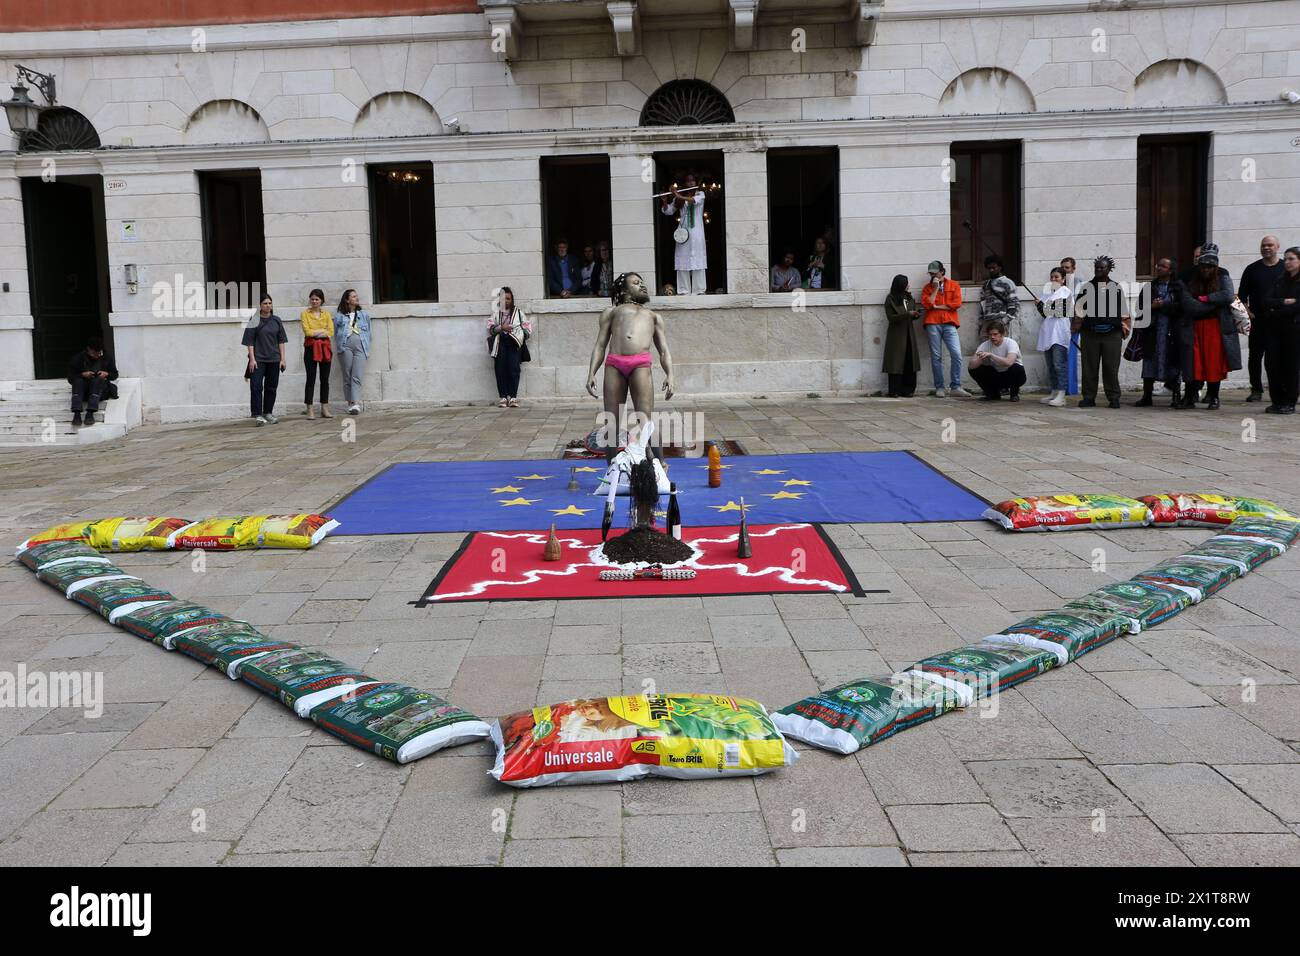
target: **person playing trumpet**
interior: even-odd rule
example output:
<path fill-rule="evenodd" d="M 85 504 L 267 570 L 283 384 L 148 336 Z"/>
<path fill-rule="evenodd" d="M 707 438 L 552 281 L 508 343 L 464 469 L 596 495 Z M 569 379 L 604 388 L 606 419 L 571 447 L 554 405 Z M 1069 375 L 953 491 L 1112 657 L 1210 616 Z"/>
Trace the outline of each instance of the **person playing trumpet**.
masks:
<path fill-rule="evenodd" d="M 705 192 L 699 188 L 694 174 L 686 173 L 681 189 L 675 189 L 665 196 L 661 211 L 666 216 L 680 215 L 680 222 L 673 235 L 676 245 L 674 257 L 677 294 L 703 294 L 707 292 L 707 256 L 704 223 Z"/>

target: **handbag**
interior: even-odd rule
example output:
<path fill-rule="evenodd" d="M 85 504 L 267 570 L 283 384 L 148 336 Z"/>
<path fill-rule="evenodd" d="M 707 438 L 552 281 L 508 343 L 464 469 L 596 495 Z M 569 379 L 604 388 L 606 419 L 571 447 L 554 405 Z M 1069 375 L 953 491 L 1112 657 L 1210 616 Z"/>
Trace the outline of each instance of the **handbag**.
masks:
<path fill-rule="evenodd" d="M 1123 353 L 1123 359 L 1134 362 L 1140 362 L 1144 359 L 1143 336 L 1140 334 L 1131 334 Z"/>
<path fill-rule="evenodd" d="M 1230 307 L 1235 324 L 1237 332 L 1241 334 L 1249 334 L 1251 330 L 1251 319 L 1249 311 L 1239 297 L 1235 297 Z"/>

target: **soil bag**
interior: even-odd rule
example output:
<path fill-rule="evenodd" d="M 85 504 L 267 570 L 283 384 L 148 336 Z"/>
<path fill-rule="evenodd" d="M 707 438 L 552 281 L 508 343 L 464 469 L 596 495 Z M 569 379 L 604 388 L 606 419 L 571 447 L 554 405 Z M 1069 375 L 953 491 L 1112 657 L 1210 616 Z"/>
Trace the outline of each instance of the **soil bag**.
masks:
<path fill-rule="evenodd" d="M 928 657 L 912 665 L 908 672 L 943 685 L 958 696 L 961 706 L 1002 691 L 1057 665 L 1058 653 L 1028 645 L 1000 642 L 983 641 Z"/>
<path fill-rule="evenodd" d="M 268 515 L 262 521 L 255 539 L 255 547 L 282 549 L 308 549 L 315 545 L 338 526 L 338 522 L 330 517 L 314 514 L 297 514 L 293 515 Z"/>
<path fill-rule="evenodd" d="M 298 649 L 297 645 L 272 639 L 245 621 L 224 620 L 182 629 L 164 637 L 161 645 L 168 649 L 174 649 L 221 671 L 230 679 L 237 679 L 243 666 L 270 653 Z"/>
<path fill-rule="evenodd" d="M 960 705 L 958 694 L 943 684 L 912 674 L 897 674 L 889 676 L 863 679 L 849 682 L 802 699 L 772 714 L 772 722 L 787 737 L 830 751 L 848 754 L 875 743 L 911 726 L 932 719 Z"/>
<path fill-rule="evenodd" d="M 680 778 L 701 778 L 762 774 L 793 764 L 797 757 L 761 704 L 753 700 L 716 695 L 676 694 L 576 699 L 513 714 L 493 722 L 491 732 L 498 753 L 491 773 L 498 781 L 519 787 L 621 781 L 653 775 Z"/>
<path fill-rule="evenodd" d="M 101 556 L 97 551 L 79 539 L 46 542 L 32 546 L 19 553 L 18 561 L 31 570 L 39 572 L 43 567 L 73 562 L 96 563 L 102 566 L 112 564 L 111 559 Z"/>
<path fill-rule="evenodd" d="M 1007 500 L 992 506 L 983 513 L 983 517 L 1011 531 L 1072 530 L 1084 529 L 1101 530 L 1144 526 L 1149 523 L 1150 515 L 1147 506 L 1136 500 L 1115 495 L 1060 495 L 1056 496 L 1023 497 Z"/>
<path fill-rule="evenodd" d="M 138 577 L 131 575 L 110 563 L 106 563 L 100 558 L 87 558 L 82 560 L 63 562 L 44 566 L 37 573 L 38 580 L 58 589 L 67 597 L 70 588 L 79 583 L 108 578 L 129 579 L 139 581 Z"/>
<path fill-rule="evenodd" d="M 98 613 L 113 624 L 121 615 L 148 605 L 176 600 L 174 595 L 164 589 L 155 587 L 138 578 L 111 578 L 77 582 L 69 588 L 68 598 Z"/>
<path fill-rule="evenodd" d="M 1187 591 L 1195 604 L 1214 594 L 1243 573 L 1240 566 L 1219 561 L 1214 561 L 1192 555 L 1185 555 L 1163 561 L 1152 568 L 1133 576 L 1132 580 L 1136 582 L 1150 582 Z"/>
<path fill-rule="evenodd" d="M 144 550 L 163 550 L 168 548 L 171 536 L 193 523 L 188 519 L 169 517 L 115 517 L 98 520 L 90 527 L 88 535 L 89 544 L 100 551 L 117 552 L 132 552 Z"/>
<path fill-rule="evenodd" d="M 1261 499 L 1232 497 L 1203 493 L 1174 493 L 1145 496 L 1138 499 L 1150 509 L 1153 526 L 1171 526 L 1220 527 L 1229 524 L 1240 517 L 1249 516 L 1272 518 L 1291 518 L 1288 512 L 1272 502 Z"/>
<path fill-rule="evenodd" d="M 118 616 L 114 623 L 136 636 L 170 649 L 167 638 L 185 629 L 228 621 L 226 616 L 207 607 L 183 600 L 172 600 L 132 609 Z"/>
<path fill-rule="evenodd" d="M 397 683 L 379 683 L 370 685 L 337 699 L 320 704 L 310 711 L 310 718 L 323 729 L 349 743 L 401 764 L 414 760 L 441 749 L 488 737 L 491 729 L 486 722 L 433 694 Z"/>
<path fill-rule="evenodd" d="M 361 684 L 374 684 L 380 682 L 358 670 L 325 654 L 292 645 L 255 658 L 238 667 L 238 677 L 292 708 L 298 716 L 306 718 L 314 707 L 354 690 Z M 182 635 L 176 646 L 181 650 Z"/>
<path fill-rule="evenodd" d="M 89 530 L 97 519 L 86 519 L 54 526 L 30 537 L 20 544 L 17 549 L 19 553 L 38 544 L 54 541 L 78 540 L 88 544 Z"/>
<path fill-rule="evenodd" d="M 1300 534 L 1300 521 L 1292 519 L 1274 519 L 1254 517 L 1243 517 L 1234 521 L 1228 527 L 1221 529 L 1217 537 L 1244 537 L 1250 539 L 1262 539 L 1274 542 L 1287 549 L 1294 545 Z"/>
<path fill-rule="evenodd" d="M 1058 667 L 1129 632 L 1130 620 L 1126 615 L 1078 609 L 1056 611 L 1032 616 L 1014 624 L 1000 633 L 986 637 L 983 642 L 1018 644 L 1054 653 Z"/>
<path fill-rule="evenodd" d="M 1175 615 L 1192 603 L 1192 597 L 1185 591 L 1150 582 L 1127 581 L 1108 584 L 1066 604 L 1065 610 L 1080 609 L 1122 616 L 1129 621 L 1129 633 L 1135 634 L 1160 623 Z"/>
<path fill-rule="evenodd" d="M 1213 537 L 1185 553 L 1184 557 L 1201 557 L 1234 565 L 1244 574 L 1254 569 L 1282 552 L 1286 547 L 1279 542 L 1252 535 L 1222 533 Z"/>

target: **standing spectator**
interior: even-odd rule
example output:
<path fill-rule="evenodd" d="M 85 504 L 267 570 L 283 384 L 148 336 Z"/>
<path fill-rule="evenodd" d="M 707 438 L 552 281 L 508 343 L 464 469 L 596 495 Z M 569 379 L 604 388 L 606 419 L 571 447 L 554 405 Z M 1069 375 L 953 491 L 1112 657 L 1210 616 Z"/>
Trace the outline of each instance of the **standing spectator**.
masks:
<path fill-rule="evenodd" d="M 999 319 L 992 319 L 988 325 L 988 338 L 978 346 L 969 364 L 971 376 L 983 391 L 983 400 L 1000 400 L 1002 390 L 1009 390 L 1011 402 L 1019 402 L 1019 390 L 1026 380 L 1026 373 L 1022 362 L 1018 343 L 1006 335 L 1006 325 Z"/>
<path fill-rule="evenodd" d="M 1175 263 L 1168 257 L 1157 260 L 1149 291 L 1150 322 L 1141 332 L 1143 395 L 1134 405 L 1141 407 L 1153 406 L 1153 391 L 1155 382 L 1158 378 L 1173 395 L 1173 404 L 1178 404 L 1180 399 L 1180 374 L 1182 291 L 1181 284 L 1175 274 Z"/>
<path fill-rule="evenodd" d="M 818 290 L 823 289 L 829 253 L 827 240 L 819 235 L 814 241 L 814 249 L 808 260 L 807 267 L 805 271 L 806 284 L 809 289 Z"/>
<path fill-rule="evenodd" d="M 970 392 L 961 387 L 961 358 L 958 311 L 962 303 L 962 295 L 959 283 L 946 279 L 946 272 L 941 261 L 935 260 L 928 265 L 927 270 L 931 278 L 922 291 L 924 322 L 928 339 L 936 397 L 944 398 L 949 390 L 956 396 L 970 397 Z M 944 387 L 942 352 L 946 347 L 950 361 L 950 377 L 948 391 Z"/>
<path fill-rule="evenodd" d="M 789 292 L 801 287 L 801 275 L 795 264 L 795 254 L 793 250 L 787 249 L 784 253 L 780 263 L 771 267 L 770 286 L 772 292 Z"/>
<path fill-rule="evenodd" d="M 1077 265 L 1076 260 L 1072 257 L 1067 256 L 1061 260 L 1060 266 L 1064 271 L 1066 278 L 1065 284 L 1072 296 L 1077 296 L 1079 286 L 1081 285 L 1083 280 L 1076 273 Z"/>
<path fill-rule="evenodd" d="M 887 328 L 884 350 L 883 370 L 888 376 L 888 397 L 912 397 L 915 391 L 920 364 L 921 343 L 917 322 L 921 317 L 921 312 L 908 287 L 909 282 L 906 276 L 901 274 L 894 277 L 885 305 Z"/>
<path fill-rule="evenodd" d="M 598 245 L 599 277 L 597 295 L 602 298 L 607 299 L 611 298 L 611 288 L 613 279 L 616 274 L 613 268 L 611 248 L 608 241 L 602 239 Z"/>
<path fill-rule="evenodd" d="M 342 295 L 334 321 L 336 349 L 340 357 L 346 399 L 350 416 L 361 414 L 362 380 L 371 342 L 371 320 L 369 314 L 361 307 L 358 295 L 354 289 L 348 289 Z"/>
<path fill-rule="evenodd" d="M 1073 331 L 1081 332 L 1080 347 L 1083 369 L 1082 398 L 1078 407 L 1095 407 L 1098 384 L 1098 369 L 1099 365 L 1109 408 L 1120 408 L 1119 368 L 1123 344 L 1131 329 L 1131 317 L 1122 288 L 1109 277 L 1115 265 L 1111 257 L 1102 254 L 1094 260 L 1094 278 L 1081 284 L 1075 301 Z"/>
<path fill-rule="evenodd" d="M 1287 248 L 1283 260 L 1284 272 L 1264 301 L 1265 320 L 1269 333 L 1266 356 L 1271 404 L 1264 410 L 1269 413 L 1290 415 L 1295 413 L 1297 400 L 1300 395 L 1300 247 Z"/>
<path fill-rule="evenodd" d="M 1002 321 L 1006 329 L 1010 331 L 1013 321 L 1018 317 L 1018 304 L 1017 289 L 1015 283 L 1004 274 L 1004 263 L 998 255 L 988 255 L 984 260 L 988 277 L 982 286 L 979 303 L 980 309 L 980 338 L 987 338 L 987 327 L 994 320 Z"/>
<path fill-rule="evenodd" d="M 1068 352 L 1071 336 L 1070 328 L 1073 306 L 1073 295 L 1067 284 L 1067 275 L 1062 267 L 1051 269 L 1049 281 L 1043 288 L 1036 306 L 1043 319 L 1038 334 L 1037 349 L 1045 355 L 1050 389 L 1050 394 L 1039 401 L 1054 407 L 1064 406 L 1068 387 Z"/>
<path fill-rule="evenodd" d="M 1196 275 L 1183 286 L 1182 300 L 1184 313 L 1193 323 L 1193 353 L 1190 371 L 1184 371 L 1188 378 L 1188 397 L 1180 407 L 1193 408 L 1200 383 L 1206 383 L 1206 407 L 1213 410 L 1220 407 L 1220 384 L 1232 370 L 1242 368 L 1239 338 L 1231 305 L 1235 298 L 1233 283 L 1227 270 L 1219 266 L 1218 246 L 1207 241 L 1196 264 Z"/>
<path fill-rule="evenodd" d="M 96 412 L 101 401 L 114 397 L 111 383 L 118 378 L 118 371 L 104 353 L 102 338 L 92 337 L 87 340 L 85 349 L 74 356 L 69 363 L 68 380 L 71 386 L 71 409 L 73 413 L 72 426 L 94 426 Z M 83 420 L 83 406 L 85 411 Z"/>
<path fill-rule="evenodd" d="M 280 375 L 285 369 L 285 347 L 287 336 L 282 320 L 273 312 L 273 299 L 267 294 L 261 297 L 256 324 L 251 324 L 244 330 L 242 344 L 247 348 L 248 362 L 246 377 L 250 380 L 251 414 L 258 426 L 278 423 L 273 413 Z"/>
<path fill-rule="evenodd" d="M 520 407 L 517 397 L 521 371 L 521 362 L 525 360 L 527 341 L 532 332 L 531 323 L 522 309 L 516 306 L 512 290 L 508 287 L 502 287 L 498 297 L 498 306 L 488 320 L 488 341 L 489 353 L 494 360 L 495 372 L 500 407 Z"/>
<path fill-rule="evenodd" d="M 311 289 L 309 296 L 309 307 L 301 312 L 300 318 L 304 339 L 304 360 L 306 375 L 304 399 L 306 417 L 315 418 L 313 395 L 318 369 L 320 374 L 320 408 L 323 419 L 333 417 L 329 407 L 329 383 L 332 361 L 332 338 L 334 329 L 333 318 L 330 313 L 322 308 L 325 296 L 322 289 Z"/>
<path fill-rule="evenodd" d="M 549 295 L 555 297 L 568 298 L 578 294 L 580 285 L 580 265 L 576 259 L 569 254 L 567 239 L 561 238 L 554 242 L 554 254 L 547 258 L 547 286 Z"/>
<path fill-rule="evenodd" d="M 1281 248 L 1278 238 L 1270 235 L 1263 238 L 1260 243 L 1261 258 L 1248 265 L 1243 272 L 1238 287 L 1238 295 L 1251 314 L 1251 326 L 1248 338 L 1248 367 L 1251 390 L 1246 402 L 1256 402 L 1263 398 L 1263 366 L 1266 354 L 1268 335 L 1264 304 L 1284 272 L 1284 266 L 1279 254 Z"/>
<path fill-rule="evenodd" d="M 674 231 L 675 251 L 676 288 L 678 294 L 707 294 L 707 252 L 704 221 L 705 192 L 697 187 L 697 180 L 694 174 L 688 173 L 684 176 L 682 188 L 665 201 L 661 209 L 663 215 L 672 216 L 680 213 L 679 228 Z"/>
<path fill-rule="evenodd" d="M 599 265 L 596 255 L 595 246 L 588 244 L 583 247 L 583 256 L 579 271 L 579 294 L 583 296 L 593 296 L 598 294 L 599 286 Z"/>

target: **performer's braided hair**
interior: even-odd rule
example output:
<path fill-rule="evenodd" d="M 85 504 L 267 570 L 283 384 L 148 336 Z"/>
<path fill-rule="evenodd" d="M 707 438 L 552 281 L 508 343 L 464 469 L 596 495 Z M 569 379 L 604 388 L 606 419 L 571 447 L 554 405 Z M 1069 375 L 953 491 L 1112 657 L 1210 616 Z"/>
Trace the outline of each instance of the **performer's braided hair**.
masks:
<path fill-rule="evenodd" d="M 625 301 L 627 294 L 627 281 L 629 277 L 634 275 L 640 278 L 640 274 L 633 272 L 626 272 L 621 274 L 615 279 L 611 285 L 611 303 L 616 305 L 621 304 Z"/>

